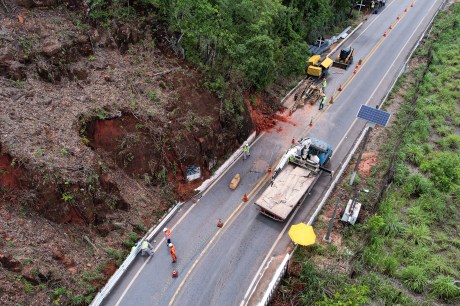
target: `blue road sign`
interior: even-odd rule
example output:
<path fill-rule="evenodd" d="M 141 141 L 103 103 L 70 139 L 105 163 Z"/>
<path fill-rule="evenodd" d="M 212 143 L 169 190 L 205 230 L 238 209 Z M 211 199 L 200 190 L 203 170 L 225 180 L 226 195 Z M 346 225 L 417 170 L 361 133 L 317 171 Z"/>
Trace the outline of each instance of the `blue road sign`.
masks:
<path fill-rule="evenodd" d="M 361 105 L 360 109 L 357 115 L 357 117 L 363 119 L 381 126 L 385 127 L 389 121 L 391 114 L 387 112 L 368 106 L 364 105 Z"/>

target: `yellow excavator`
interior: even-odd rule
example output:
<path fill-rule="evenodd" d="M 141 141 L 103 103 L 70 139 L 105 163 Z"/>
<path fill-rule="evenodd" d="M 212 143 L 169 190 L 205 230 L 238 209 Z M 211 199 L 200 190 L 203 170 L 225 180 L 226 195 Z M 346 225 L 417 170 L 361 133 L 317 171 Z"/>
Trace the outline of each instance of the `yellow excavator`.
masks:
<path fill-rule="evenodd" d="M 313 56 L 309 58 L 308 63 L 307 61 L 306 72 L 307 76 L 316 78 L 320 78 L 327 77 L 329 68 L 333 65 L 333 60 L 328 57 L 324 59 L 322 59 L 320 55 L 313 55 Z"/>

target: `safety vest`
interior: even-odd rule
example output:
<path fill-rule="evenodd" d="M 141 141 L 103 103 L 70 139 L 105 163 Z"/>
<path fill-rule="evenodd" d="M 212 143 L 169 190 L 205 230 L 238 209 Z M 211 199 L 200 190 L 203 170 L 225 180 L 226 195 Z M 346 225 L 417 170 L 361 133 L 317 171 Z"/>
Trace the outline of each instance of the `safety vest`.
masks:
<path fill-rule="evenodd" d="M 141 248 L 142 250 L 146 250 L 148 248 L 149 244 L 148 242 L 144 240 L 142 243 Z"/>
<path fill-rule="evenodd" d="M 374 7 L 375 4 L 373 0 L 371 3 L 371 8 L 375 8 Z"/>
<path fill-rule="evenodd" d="M 293 162 L 294 161 L 294 157 L 292 156 L 289 157 L 289 162 Z"/>
<path fill-rule="evenodd" d="M 324 96 L 320 103 L 323 104 L 324 104 L 327 98 L 328 97 Z"/>
<path fill-rule="evenodd" d="M 245 145 L 243 148 L 243 152 L 247 152 L 245 153 L 249 152 L 249 149 L 248 145 Z"/>
<path fill-rule="evenodd" d="M 327 84 L 326 80 L 323 80 L 322 85 L 322 87 L 326 87 L 327 85 Z"/>

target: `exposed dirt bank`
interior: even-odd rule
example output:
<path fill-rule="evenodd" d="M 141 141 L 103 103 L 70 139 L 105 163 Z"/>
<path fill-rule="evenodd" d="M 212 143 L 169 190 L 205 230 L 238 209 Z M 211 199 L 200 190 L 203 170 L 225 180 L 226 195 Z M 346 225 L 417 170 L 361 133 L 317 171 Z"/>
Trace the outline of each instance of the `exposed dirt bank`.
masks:
<path fill-rule="evenodd" d="M 229 124 L 222 112 L 222 101 L 205 86 L 205 78 L 197 69 L 170 55 L 165 48 L 157 48 L 165 38 L 158 37 L 155 20 L 147 18 L 132 23 L 112 22 L 106 27 L 96 28 L 86 23 L 81 12 L 85 11 L 80 1 L 41 1 L 38 9 L 35 1 L 13 1 L 0 6 L 0 102 L 0 264 L 4 272 L 0 276 L 0 305 L 88 304 L 94 295 L 124 258 L 134 242 L 166 212 L 176 200 L 188 200 L 193 194 L 195 189 L 251 132 L 254 120 L 258 132 L 274 127 L 275 120 L 289 120 L 272 115 L 277 109 L 275 99 L 266 97 L 250 108 L 255 117 L 249 116 L 249 108 L 242 104 L 237 124 Z M 186 174 L 190 166 L 201 167 L 202 178 L 187 183 Z"/>

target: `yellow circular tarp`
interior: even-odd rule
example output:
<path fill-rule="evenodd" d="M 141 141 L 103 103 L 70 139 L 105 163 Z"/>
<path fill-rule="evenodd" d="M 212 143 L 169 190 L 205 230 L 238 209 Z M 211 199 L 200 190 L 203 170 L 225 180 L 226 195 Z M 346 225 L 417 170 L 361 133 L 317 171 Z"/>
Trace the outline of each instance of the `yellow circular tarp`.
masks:
<path fill-rule="evenodd" d="M 315 243 L 316 239 L 316 236 L 313 230 L 313 227 L 303 223 L 298 223 L 300 224 L 292 225 L 288 233 L 293 242 L 294 242 L 300 245 L 307 246 Z"/>

